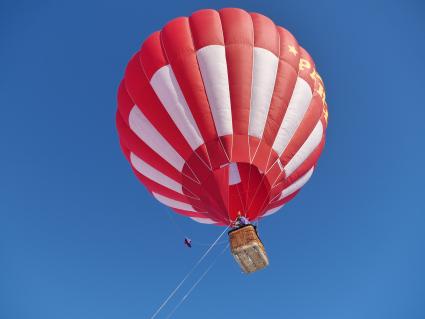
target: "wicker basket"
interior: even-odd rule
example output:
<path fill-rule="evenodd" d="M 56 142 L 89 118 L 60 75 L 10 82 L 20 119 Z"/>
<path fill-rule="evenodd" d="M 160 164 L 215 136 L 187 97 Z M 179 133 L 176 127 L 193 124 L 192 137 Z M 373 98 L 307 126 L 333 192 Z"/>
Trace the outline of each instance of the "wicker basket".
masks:
<path fill-rule="evenodd" d="M 229 234 L 230 245 L 232 254 L 242 270 L 246 273 L 251 273 L 266 267 L 270 263 L 263 245 L 258 236 L 255 228 L 251 225 L 247 225 L 230 231 Z"/>

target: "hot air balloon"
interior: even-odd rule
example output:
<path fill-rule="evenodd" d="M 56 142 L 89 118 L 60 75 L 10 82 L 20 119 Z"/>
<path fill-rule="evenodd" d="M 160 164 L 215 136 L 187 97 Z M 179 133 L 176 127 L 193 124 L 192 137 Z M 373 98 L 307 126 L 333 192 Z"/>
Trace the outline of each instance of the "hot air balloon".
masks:
<path fill-rule="evenodd" d="M 121 147 L 135 174 L 156 199 L 176 212 L 200 223 L 232 227 L 240 214 L 252 222 L 275 213 L 296 195 L 312 175 L 324 145 L 328 114 L 323 82 L 310 55 L 300 46 L 292 34 L 263 15 L 234 8 L 219 10 L 200 10 L 187 17 L 176 18 L 148 37 L 129 62 L 118 90 L 118 108 L 116 122 Z M 232 254 L 245 272 L 253 272 L 268 265 L 268 258 L 253 226 L 249 224 L 229 232 Z"/>

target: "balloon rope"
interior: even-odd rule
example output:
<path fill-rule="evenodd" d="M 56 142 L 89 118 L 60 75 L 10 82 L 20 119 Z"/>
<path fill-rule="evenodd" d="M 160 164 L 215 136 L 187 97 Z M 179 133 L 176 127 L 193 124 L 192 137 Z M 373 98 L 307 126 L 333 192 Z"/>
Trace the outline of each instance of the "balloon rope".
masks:
<path fill-rule="evenodd" d="M 228 248 L 230 244 L 228 243 L 224 249 L 218 254 L 209 266 L 200 277 L 192 286 L 173 309 L 165 319 L 169 319 L 187 298 L 196 287 L 202 280 L 216 263 L 218 259 Z"/>
<path fill-rule="evenodd" d="M 153 319 L 158 315 L 161 310 L 169 301 L 183 284 L 192 273 L 199 265 L 202 261 L 208 254 L 227 230 L 229 227 L 228 225 L 225 229 L 211 245 L 185 276 L 180 282 L 177 286 L 170 294 L 160 306 L 152 316 L 151 319 Z"/>

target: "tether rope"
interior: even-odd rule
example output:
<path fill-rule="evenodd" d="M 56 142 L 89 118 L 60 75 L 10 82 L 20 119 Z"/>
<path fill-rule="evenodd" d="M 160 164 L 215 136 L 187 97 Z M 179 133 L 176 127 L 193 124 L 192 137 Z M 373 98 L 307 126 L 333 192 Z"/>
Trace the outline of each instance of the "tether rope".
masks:
<path fill-rule="evenodd" d="M 175 312 L 183 303 L 191 293 L 202 280 L 207 274 L 215 264 L 220 256 L 227 250 L 230 244 L 228 243 L 224 249 L 217 255 L 210 265 L 199 278 L 192 286 L 173 309 L 170 313 L 166 318 L 167 319 L 171 318 L 171 317 Z"/>
<path fill-rule="evenodd" d="M 194 265 L 180 282 L 177 286 L 169 295 L 159 307 L 150 319 L 154 319 L 159 313 L 162 309 L 169 301 L 183 284 L 188 278 L 192 273 L 199 265 L 202 261 L 208 254 L 216 244 L 222 236 L 223 236 L 230 226 L 227 226 L 225 229 L 211 245 L 201 257 Z"/>

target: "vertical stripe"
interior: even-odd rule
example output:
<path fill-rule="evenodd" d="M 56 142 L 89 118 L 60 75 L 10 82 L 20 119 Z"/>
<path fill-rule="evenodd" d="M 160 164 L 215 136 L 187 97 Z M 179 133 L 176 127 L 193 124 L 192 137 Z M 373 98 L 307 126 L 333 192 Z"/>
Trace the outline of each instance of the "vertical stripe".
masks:
<path fill-rule="evenodd" d="M 294 54 L 289 51 L 289 47 L 292 47 L 298 50 L 298 44 L 293 35 L 286 30 L 280 27 L 276 27 L 279 37 L 279 61 L 274 90 L 271 102 L 268 116 L 263 135 L 263 139 L 266 144 L 272 146 L 277 135 L 291 98 L 296 82 L 298 76 L 299 54 Z"/>
<path fill-rule="evenodd" d="M 217 139 L 217 134 L 204 86 L 197 59 L 188 17 L 181 17 L 173 20 L 166 24 L 161 32 L 161 40 L 162 46 L 186 102 L 199 129 L 202 139 L 206 142 Z"/>
<path fill-rule="evenodd" d="M 288 187 L 283 190 L 281 194 L 277 200 L 280 200 L 292 194 L 298 190 L 306 184 L 313 174 L 314 168 L 313 166 L 307 173 L 293 183 Z"/>
<path fill-rule="evenodd" d="M 282 208 L 285 204 L 280 206 L 267 210 L 262 217 L 270 216 L 271 215 L 275 213 Z"/>
<path fill-rule="evenodd" d="M 237 163 L 230 163 L 229 166 L 229 185 L 233 185 L 241 183 L 241 179 L 238 168 Z"/>
<path fill-rule="evenodd" d="M 130 112 L 129 117 L 129 125 L 132 131 L 144 142 L 152 149 L 179 171 L 182 171 L 185 161 L 155 128 L 150 122 L 138 108 L 137 106 L 134 106 Z"/>
<path fill-rule="evenodd" d="M 310 87 L 308 83 L 302 78 L 298 77 L 292 96 L 285 115 L 280 127 L 276 138 L 273 145 L 273 149 L 280 155 L 283 153 L 290 140 L 301 122 L 308 107 L 312 98 L 312 92 Z"/>
<path fill-rule="evenodd" d="M 154 192 L 152 192 L 153 196 L 160 202 L 163 204 L 172 208 L 188 211 L 197 212 L 191 205 L 183 202 L 172 199 Z"/>
<path fill-rule="evenodd" d="M 125 75 L 124 88 L 120 88 L 120 92 L 118 97 L 119 101 L 119 107 L 124 119 L 128 122 L 129 113 L 135 104 L 140 110 L 144 115 L 176 151 L 186 160 L 192 153 L 192 148 L 178 129 L 167 111 L 161 103 L 150 84 L 148 79 L 140 63 L 140 54 L 136 54 L 130 61 L 126 69 Z"/>
<path fill-rule="evenodd" d="M 159 184 L 163 186 L 173 190 L 183 195 L 182 185 L 169 177 L 160 171 L 159 171 L 145 162 L 131 151 L 130 156 L 130 160 L 133 167 L 141 174 Z"/>
<path fill-rule="evenodd" d="M 261 139 L 263 134 L 269 110 L 275 84 L 276 77 L 279 59 L 271 52 L 265 49 L 256 47 L 254 50 L 253 75 L 252 84 L 252 92 L 249 125 L 249 135 L 256 137 Z"/>
<path fill-rule="evenodd" d="M 194 150 L 204 143 L 196 123 L 183 95 L 170 65 L 164 66 L 154 73 L 150 82 L 155 92 L 180 131 L 192 148 Z"/>
<path fill-rule="evenodd" d="M 311 101 L 309 108 L 305 114 L 303 119 L 281 156 L 281 161 L 287 164 L 290 160 L 300 148 L 306 140 L 313 130 L 317 123 L 320 119 L 323 113 L 323 106 L 322 101 L 320 96 L 315 92 Z"/>
<path fill-rule="evenodd" d="M 322 139 L 323 133 L 323 126 L 321 121 L 319 121 L 310 135 L 305 142 L 294 156 L 285 167 L 284 170 L 287 177 L 291 175 L 309 156 L 316 148 L 320 143 Z"/>
<path fill-rule="evenodd" d="M 215 224 L 217 223 L 213 220 L 209 218 L 192 217 L 189 217 L 193 220 L 199 223 L 208 224 Z"/>
<path fill-rule="evenodd" d="M 223 30 L 226 53 L 226 57 L 228 73 L 231 103 L 233 122 L 233 130 L 234 134 L 247 135 L 248 131 L 249 114 L 250 106 L 252 83 L 253 49 L 254 43 L 254 33 L 252 20 L 250 16 L 246 11 L 234 8 L 227 8 L 219 11 Z M 246 143 L 249 143 L 247 138 Z"/>
<path fill-rule="evenodd" d="M 128 125 L 124 120 L 120 112 L 116 112 L 116 125 L 118 132 L 121 144 L 134 153 L 140 158 L 144 161 L 158 170 L 162 171 L 163 173 L 177 181 L 181 180 L 183 172 L 181 172 L 174 167 L 157 153 L 153 150 L 145 143 L 132 131 Z"/>
<path fill-rule="evenodd" d="M 220 136 L 229 135 L 233 133 L 231 108 L 229 87 L 225 49 L 223 45 L 209 45 L 197 51 L 197 57 L 201 73 L 215 125 L 219 137 Z"/>

